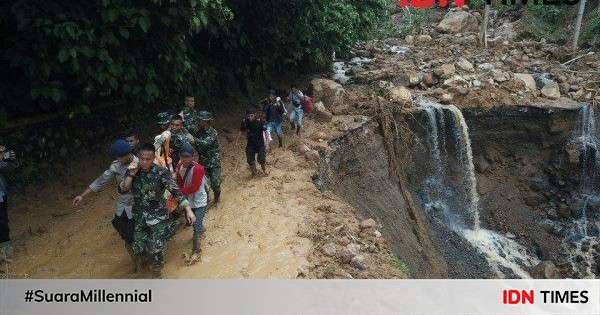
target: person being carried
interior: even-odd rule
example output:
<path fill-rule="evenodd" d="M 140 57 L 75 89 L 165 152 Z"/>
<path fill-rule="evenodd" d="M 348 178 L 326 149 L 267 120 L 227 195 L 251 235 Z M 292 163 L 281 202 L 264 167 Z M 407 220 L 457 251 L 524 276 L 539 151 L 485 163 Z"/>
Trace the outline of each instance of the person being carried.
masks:
<path fill-rule="evenodd" d="M 246 117 L 242 120 L 241 127 L 241 132 L 246 133 L 247 138 L 246 153 L 246 159 L 253 177 L 258 174 L 256 166 L 256 160 L 260 164 L 264 175 L 268 175 L 266 168 L 266 152 L 263 133 L 266 129 L 264 120 L 256 116 L 256 111 L 253 107 L 246 111 Z"/>
<path fill-rule="evenodd" d="M 154 138 L 155 155 L 156 157 L 155 163 L 158 165 L 166 168 L 173 172 L 172 160 L 170 154 L 171 153 L 170 146 L 171 133 L 169 129 L 170 127 L 170 119 L 171 115 L 167 112 L 162 112 L 157 114 L 158 122 L 159 128 L 160 126 L 161 133 Z"/>
<path fill-rule="evenodd" d="M 132 212 L 133 200 L 132 194 L 124 192 L 119 188 L 125 177 L 127 170 L 130 165 L 137 165 L 138 159 L 132 152 L 132 148 L 127 141 L 121 139 L 114 142 L 111 146 L 110 151 L 112 156 L 116 158 L 104 172 L 86 188 L 84 192 L 74 198 L 73 203 L 75 207 L 79 206 L 85 196 L 92 192 L 98 192 L 115 177 L 117 186 L 116 211 L 112 223 L 113 226 L 125 242 L 125 246 L 134 264 L 134 272 L 138 272 L 131 246 L 133 238 L 133 216 Z"/>
<path fill-rule="evenodd" d="M 186 255 L 186 262 L 190 265 L 200 261 L 201 247 L 200 242 L 202 231 L 203 220 L 207 206 L 207 193 L 205 187 L 206 180 L 205 175 L 205 168 L 200 164 L 193 160 L 193 152 L 194 150 L 190 144 L 184 144 L 180 153 L 180 161 L 176 169 L 176 180 L 180 190 L 190 204 L 196 218 L 194 225 L 194 229 L 192 247 L 192 256 Z"/>
<path fill-rule="evenodd" d="M 220 148 L 218 138 L 218 132 L 209 123 L 214 119 L 209 111 L 200 111 L 197 116 L 198 124 L 197 132 L 192 135 L 191 143 L 194 145 L 199 157 L 199 163 L 203 165 L 210 183 L 210 187 L 214 193 L 214 201 L 216 205 L 220 200 L 222 179 L 221 178 L 221 167 Z"/>
<path fill-rule="evenodd" d="M 302 103 L 304 99 L 304 95 L 295 85 L 291 87 L 291 91 L 288 97 L 288 101 L 292 104 L 292 109 L 290 115 L 290 120 L 292 124 L 296 130 L 296 135 L 299 135 L 301 129 L 303 125 L 304 112 L 302 107 Z"/>
<path fill-rule="evenodd" d="M 269 95 L 268 102 L 264 109 L 267 125 L 266 124 L 268 135 L 272 136 L 273 132 L 277 135 L 279 143 L 279 147 L 283 147 L 284 143 L 284 139 L 283 122 L 287 114 L 287 111 L 283 103 L 280 98 L 275 95 L 275 91 L 271 90 Z"/>
<path fill-rule="evenodd" d="M 4 176 L 6 172 L 10 171 L 17 167 L 16 156 L 14 151 L 8 151 L 4 145 L 0 145 L 0 262 L 10 262 L 10 258 L 12 251 L 12 246 L 10 240 L 10 234 L 8 212 L 8 189 L 6 180 Z"/>
<path fill-rule="evenodd" d="M 140 146 L 139 159 L 139 165 L 130 165 L 125 179 L 120 186 L 122 192 L 131 192 L 133 199 L 134 232 L 132 246 L 133 252 L 136 256 L 136 262 L 139 267 L 142 259 L 150 263 L 152 271 L 154 277 L 158 278 L 162 277 L 162 269 L 164 265 L 164 254 L 166 242 L 175 234 L 177 224 L 170 212 L 166 209 L 164 195 L 165 191 L 169 191 L 174 198 L 178 201 L 180 208 L 184 209 L 187 223 L 193 225 L 196 219 L 189 203 L 182 194 L 171 174 L 167 169 L 154 164 L 155 154 L 153 144 L 144 144 Z"/>

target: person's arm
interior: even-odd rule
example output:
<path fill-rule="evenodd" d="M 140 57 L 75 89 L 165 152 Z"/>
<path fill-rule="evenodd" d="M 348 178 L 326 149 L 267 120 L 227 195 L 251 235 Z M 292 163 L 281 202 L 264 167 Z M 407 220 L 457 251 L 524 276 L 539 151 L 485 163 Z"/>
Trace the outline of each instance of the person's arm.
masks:
<path fill-rule="evenodd" d="M 129 164 L 124 180 L 120 183 L 119 187 L 121 191 L 121 192 L 126 193 L 130 191 L 131 189 L 133 180 L 137 173 L 139 169 L 138 164 L 133 162 Z"/>
<path fill-rule="evenodd" d="M 192 210 L 188 201 L 181 192 L 175 181 L 168 171 L 161 174 L 160 178 L 164 186 L 178 202 L 180 207 L 185 210 L 186 218 L 188 224 L 192 224 L 197 220 Z"/>
<path fill-rule="evenodd" d="M 78 206 L 84 198 L 87 195 L 92 192 L 97 192 L 101 190 L 111 179 L 114 175 L 113 168 L 111 164 L 111 167 L 105 171 L 85 189 L 84 192 L 74 198 L 73 202 L 73 206 Z"/>
<path fill-rule="evenodd" d="M 217 135 L 210 132 L 207 132 L 205 137 L 201 138 L 193 136 L 194 142 L 196 145 L 205 147 L 210 145 L 216 141 L 217 141 Z"/>
<path fill-rule="evenodd" d="M 202 184 L 203 176 L 204 178 L 205 172 L 204 167 L 201 165 L 196 165 L 193 169 L 192 178 L 192 182 L 190 186 L 186 187 L 183 186 L 185 185 L 180 185 L 180 190 L 183 195 L 188 195 L 194 193 L 198 191 Z M 178 179 L 180 178 L 178 173 Z"/>

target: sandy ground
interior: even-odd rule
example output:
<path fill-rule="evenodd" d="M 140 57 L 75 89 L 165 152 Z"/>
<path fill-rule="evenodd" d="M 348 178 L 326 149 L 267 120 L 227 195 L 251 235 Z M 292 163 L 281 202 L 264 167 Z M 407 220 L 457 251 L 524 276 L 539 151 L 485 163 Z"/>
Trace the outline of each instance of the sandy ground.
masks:
<path fill-rule="evenodd" d="M 296 278 L 300 267 L 306 265 L 306 257 L 311 249 L 311 241 L 297 236 L 298 226 L 307 219 L 320 195 L 310 180 L 315 166 L 289 150 L 275 149 L 269 157 L 269 176 L 252 179 L 246 165 L 243 150 L 246 139 L 236 131 L 237 120 L 218 124 L 220 131 L 225 124 L 230 128 L 221 133 L 220 141 L 223 154 L 223 199 L 221 204 L 210 209 L 205 218 L 206 237 L 202 244 L 203 262 L 192 266 L 186 266 L 182 255 L 191 250 L 192 227 L 183 228 L 168 244 L 164 277 L 171 278 Z M 30 189 L 21 196 L 13 194 L 9 210 L 15 254 L 8 270 L 9 277 L 28 278 L 125 278 L 148 277 L 146 273 L 132 274 L 129 257 L 124 248 L 124 244 L 113 229 L 110 221 L 114 213 L 114 186 L 108 187 L 99 193 L 89 195 L 77 210 L 71 206 L 71 199 L 85 188 L 111 161 L 108 157 L 95 157 L 76 162 L 73 168 L 75 174 L 67 178 L 49 178 L 41 188 Z M 310 130 L 314 124 L 307 122 Z"/>

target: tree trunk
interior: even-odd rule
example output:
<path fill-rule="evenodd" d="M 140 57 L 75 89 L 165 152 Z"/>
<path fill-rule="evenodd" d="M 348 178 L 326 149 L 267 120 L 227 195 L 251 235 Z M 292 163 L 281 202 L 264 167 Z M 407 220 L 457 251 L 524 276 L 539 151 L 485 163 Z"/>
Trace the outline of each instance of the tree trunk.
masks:
<path fill-rule="evenodd" d="M 582 20 L 583 16 L 585 10 L 586 0 L 580 0 L 578 12 L 576 22 L 574 35 L 572 43 L 572 50 L 577 50 L 578 46 L 578 41 L 581 29 Z"/>
<path fill-rule="evenodd" d="M 484 17 L 482 23 L 480 35 L 481 42 L 483 45 L 486 50 L 488 46 L 487 35 L 488 24 L 489 16 L 489 11 L 490 9 L 488 4 L 487 3 L 485 4 Z"/>

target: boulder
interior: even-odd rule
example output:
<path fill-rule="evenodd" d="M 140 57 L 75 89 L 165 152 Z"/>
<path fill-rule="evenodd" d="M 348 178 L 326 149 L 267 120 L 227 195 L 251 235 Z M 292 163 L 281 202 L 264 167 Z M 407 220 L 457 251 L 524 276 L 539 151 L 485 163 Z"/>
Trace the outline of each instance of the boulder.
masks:
<path fill-rule="evenodd" d="M 496 82 L 503 82 L 508 81 L 510 77 L 509 76 L 507 73 L 497 69 L 493 69 L 495 70 L 492 70 L 492 75 L 493 77 Z"/>
<path fill-rule="evenodd" d="M 365 270 L 367 266 L 366 265 L 365 259 L 362 255 L 358 255 L 358 256 L 353 257 L 350 263 L 354 268 L 361 270 Z"/>
<path fill-rule="evenodd" d="M 553 99 L 559 99 L 561 95 L 559 86 L 556 82 L 552 81 L 543 86 L 541 90 L 542 95 L 543 95 L 548 98 Z"/>
<path fill-rule="evenodd" d="M 321 101 L 325 107 L 329 109 L 343 105 L 346 93 L 342 85 L 332 80 L 326 79 L 317 78 L 312 80 L 310 84 L 313 96 L 315 102 Z"/>
<path fill-rule="evenodd" d="M 375 220 L 371 218 L 364 220 L 360 222 L 360 226 L 361 230 L 364 229 L 374 228 L 378 225 L 377 224 Z"/>
<path fill-rule="evenodd" d="M 441 32 L 454 34 L 469 31 L 478 31 L 478 22 L 475 16 L 465 11 L 449 11 L 445 16 L 443 20 L 437 25 L 437 29 Z"/>
<path fill-rule="evenodd" d="M 424 74 L 413 71 L 405 71 L 400 74 L 396 82 L 401 85 L 413 87 L 419 84 L 423 79 L 423 75 Z"/>
<path fill-rule="evenodd" d="M 434 69 L 434 74 L 439 77 L 445 79 L 451 77 L 456 71 L 454 64 L 444 64 Z"/>
<path fill-rule="evenodd" d="M 412 92 L 408 89 L 406 87 L 400 86 L 399 87 L 395 87 L 390 90 L 389 89 L 388 95 L 389 99 L 393 102 L 402 105 L 410 105 L 412 102 Z"/>
<path fill-rule="evenodd" d="M 315 115 L 316 120 L 323 122 L 328 122 L 332 121 L 333 117 L 333 115 L 324 105 L 322 101 L 317 101 L 314 105 L 313 111 Z"/>
<path fill-rule="evenodd" d="M 410 35 L 407 35 L 405 38 L 405 42 L 408 44 L 413 44 L 414 40 L 415 40 L 414 36 Z"/>
<path fill-rule="evenodd" d="M 432 37 L 429 35 L 418 35 L 416 38 L 416 42 L 419 44 L 423 44 L 428 43 L 432 41 Z"/>
<path fill-rule="evenodd" d="M 525 85 L 526 89 L 532 91 L 536 91 L 537 89 L 536 83 L 532 75 L 531 74 L 523 73 L 515 73 L 514 75 L 515 79 L 522 81 Z"/>
<path fill-rule="evenodd" d="M 464 71 L 471 72 L 475 71 L 474 70 L 474 68 L 471 62 L 470 62 L 466 59 L 462 57 L 460 57 L 456 63 L 456 67 Z"/>
<path fill-rule="evenodd" d="M 560 279 L 561 275 L 559 270 L 552 261 L 543 261 L 536 265 L 533 269 L 531 273 L 532 277 L 536 279 Z"/>

